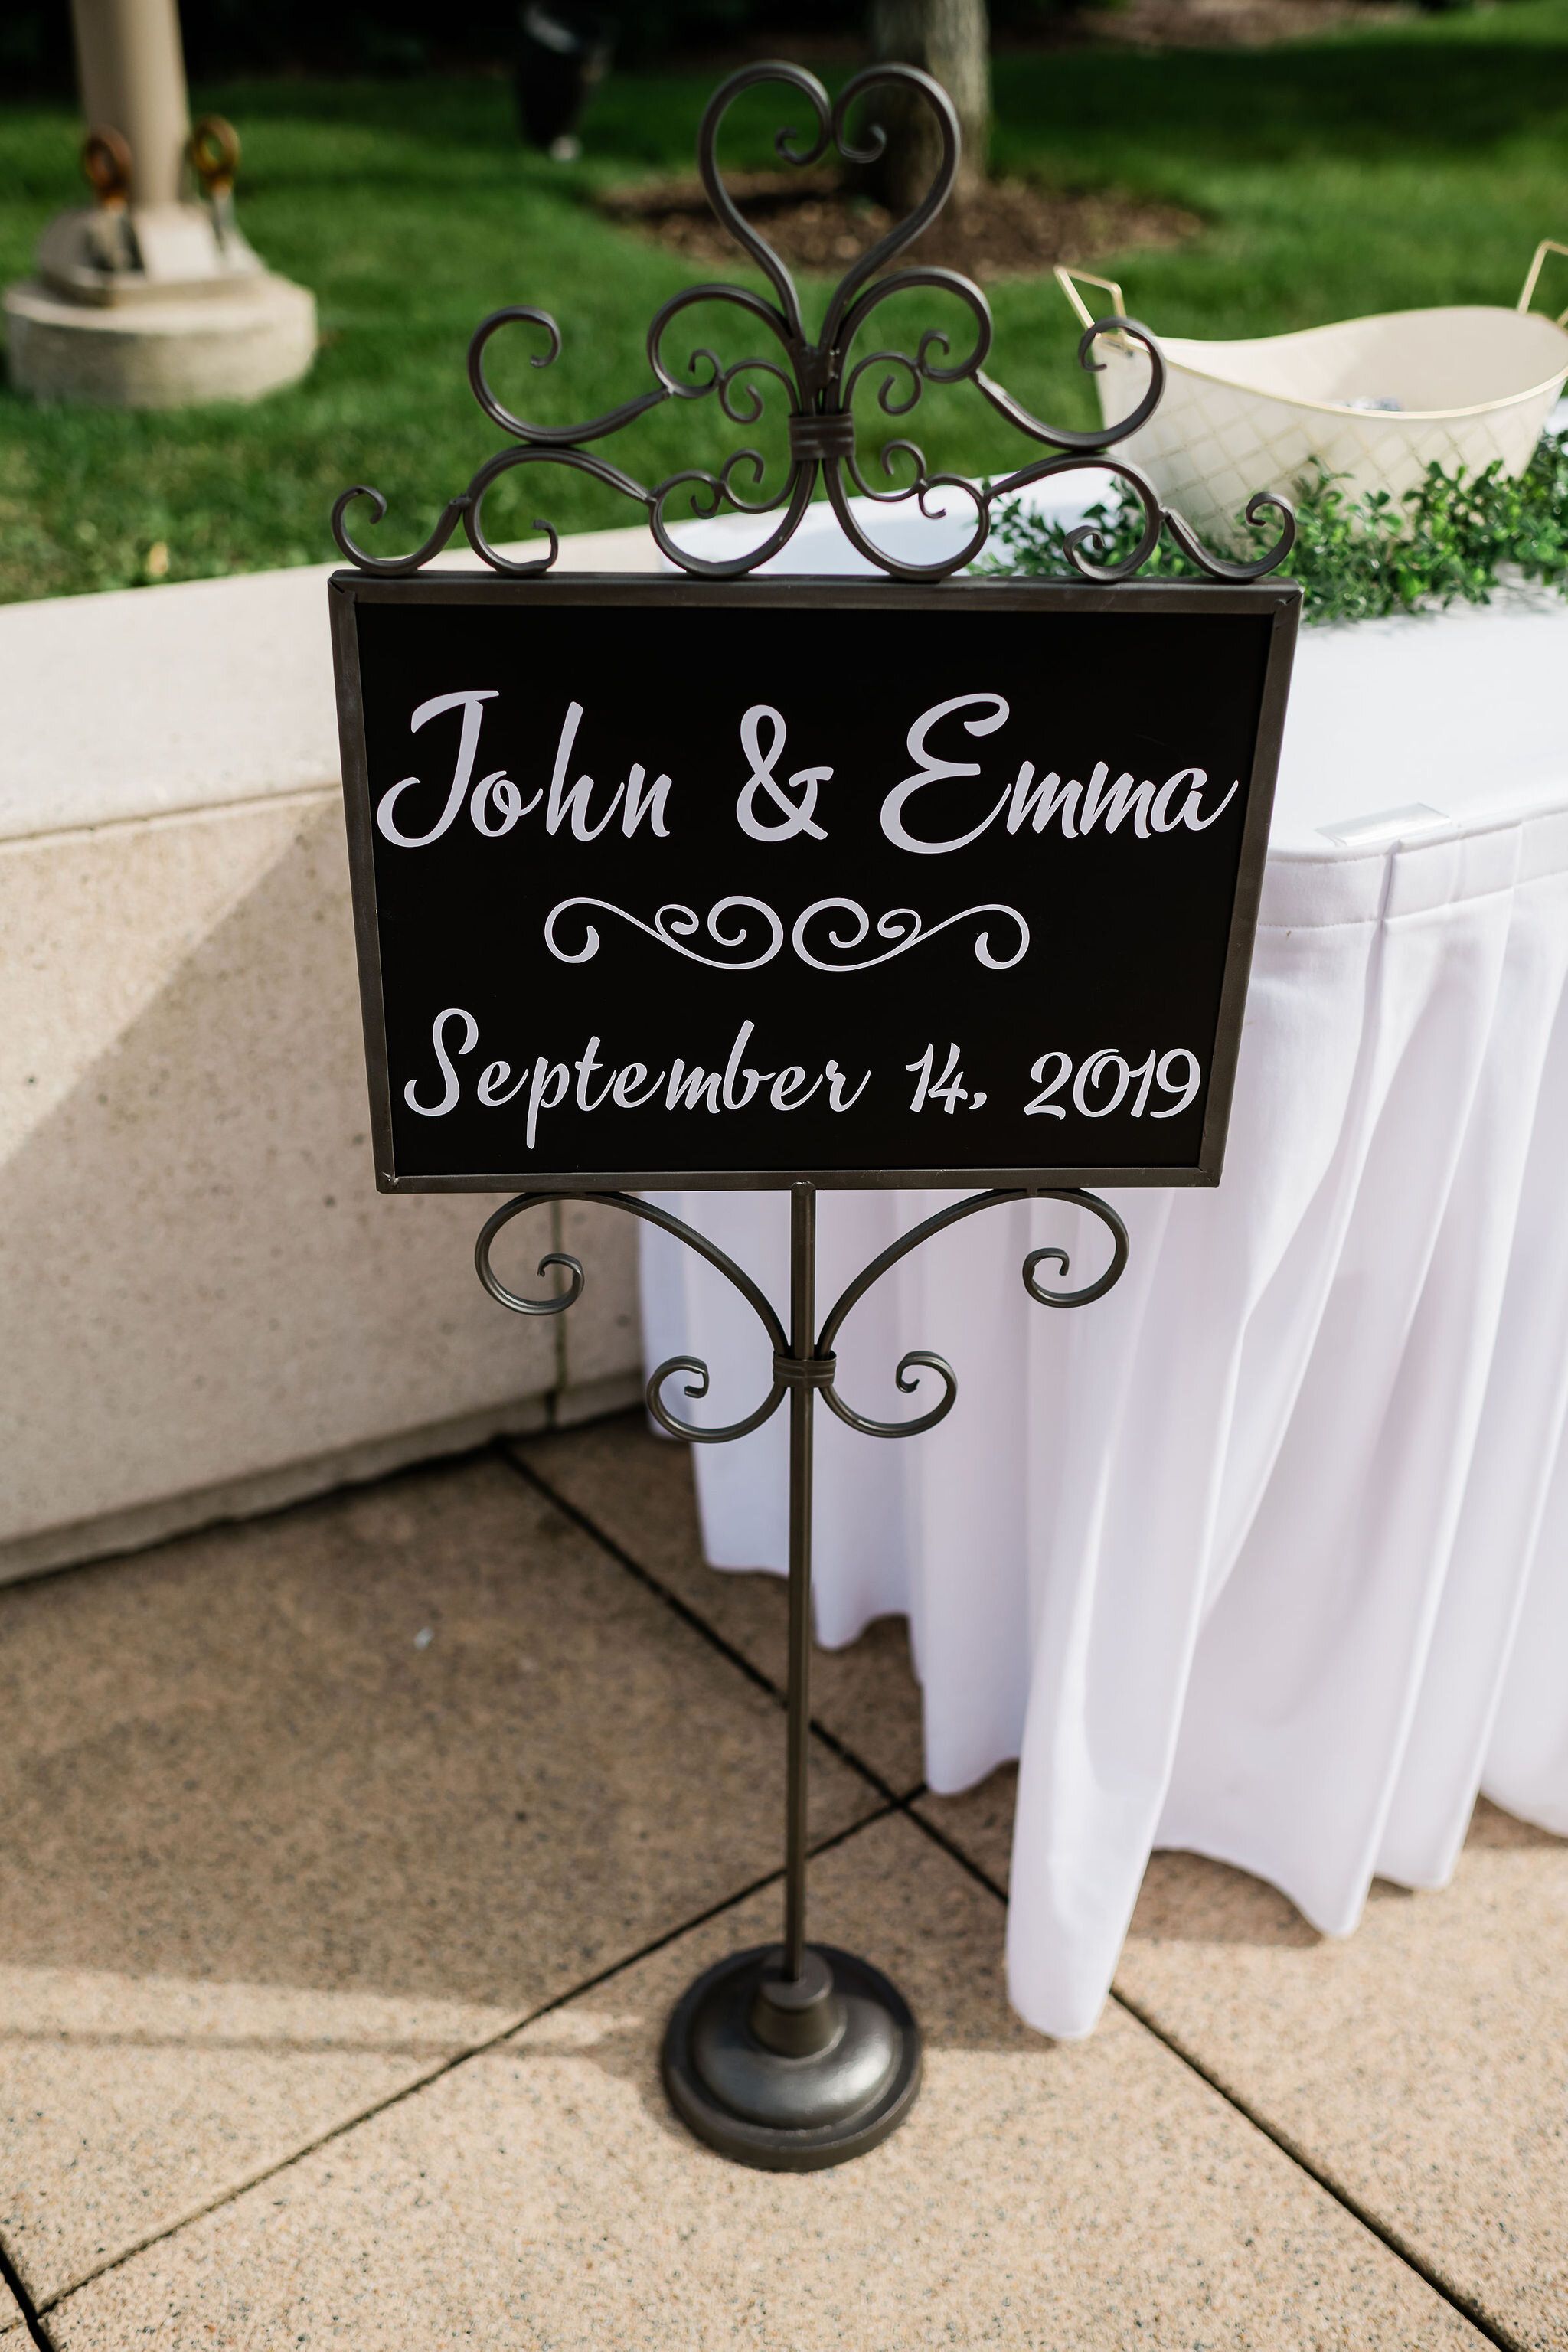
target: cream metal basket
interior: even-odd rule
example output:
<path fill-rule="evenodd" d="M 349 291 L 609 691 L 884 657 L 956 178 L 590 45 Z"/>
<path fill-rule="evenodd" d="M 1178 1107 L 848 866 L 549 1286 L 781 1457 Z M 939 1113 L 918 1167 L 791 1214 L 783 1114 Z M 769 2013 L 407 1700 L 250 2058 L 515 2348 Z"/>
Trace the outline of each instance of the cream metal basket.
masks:
<path fill-rule="evenodd" d="M 1568 373 L 1568 310 L 1553 320 L 1529 309 L 1548 253 L 1568 255 L 1568 247 L 1547 239 L 1539 246 L 1516 307 L 1453 307 L 1383 314 L 1268 338 L 1232 341 L 1159 338 L 1169 373 L 1164 397 L 1152 419 L 1118 449 L 1149 476 L 1163 500 L 1205 536 L 1234 541 L 1239 514 L 1258 489 L 1292 493 L 1320 462 L 1351 498 L 1382 488 L 1396 498 L 1418 483 L 1431 463 L 1475 475 L 1497 459 L 1511 476 L 1523 473 Z M 1131 412 L 1148 386 L 1147 355 L 1121 334 L 1106 334 L 1096 345 L 1101 407 L 1107 424 Z M 1055 273 L 1086 328 L 1094 322 L 1077 289 L 1085 282 L 1110 293 L 1117 314 L 1127 315 L 1120 286 L 1060 265 Z"/>

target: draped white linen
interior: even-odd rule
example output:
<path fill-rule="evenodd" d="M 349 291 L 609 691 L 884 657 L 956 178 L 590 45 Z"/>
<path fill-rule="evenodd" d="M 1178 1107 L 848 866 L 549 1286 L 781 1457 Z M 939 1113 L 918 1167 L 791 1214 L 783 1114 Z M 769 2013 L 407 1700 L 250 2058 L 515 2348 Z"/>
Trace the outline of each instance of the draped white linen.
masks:
<path fill-rule="evenodd" d="M 893 1390 L 890 1369 L 910 1347 L 935 1348 L 955 1365 L 959 1402 L 938 1430 L 899 1444 L 859 1437 L 819 1411 L 815 1546 L 819 1638 L 841 1645 L 879 1613 L 907 1613 L 924 1698 L 928 1782 L 956 1792 L 1015 1755 L 1020 1765 L 1007 1948 L 1012 1999 L 1030 2023 L 1063 2038 L 1089 2033 L 1100 2012 L 1150 1849 L 1184 1846 L 1261 1874 L 1330 1934 L 1353 1930 L 1373 1875 L 1436 1888 L 1452 1872 L 1478 1788 L 1545 1828 L 1568 1832 L 1568 754 L 1562 742 L 1568 612 L 1521 598 L 1511 607 L 1302 636 L 1223 1183 L 1216 1192 L 1115 1193 L 1132 1246 L 1120 1286 L 1091 1307 L 1064 1315 L 1030 1304 L 1018 1276 L 1028 1246 L 1065 1241 L 1078 1282 L 1104 1264 L 1106 1237 L 1088 1218 L 1046 1202 L 987 1212 L 915 1253 L 857 1309 L 839 1342 L 841 1392 L 885 1418 L 922 1409 Z M 700 1260 L 650 1232 L 643 1254 L 647 1361 L 695 1353 L 713 1372 L 704 1419 L 738 1418 L 766 1389 L 767 1349 L 745 1309 Z M 708 1558 L 721 1569 L 784 1566 L 784 1416 L 748 1441 L 694 1451 Z M 819 1313 L 871 1255 L 948 1195 L 825 1193 L 820 1203 Z M 784 1300 L 788 1244 L 784 1195 L 688 1193 L 671 1201 Z M 1416 802 L 1431 812 L 1342 842 L 1326 836 Z"/>

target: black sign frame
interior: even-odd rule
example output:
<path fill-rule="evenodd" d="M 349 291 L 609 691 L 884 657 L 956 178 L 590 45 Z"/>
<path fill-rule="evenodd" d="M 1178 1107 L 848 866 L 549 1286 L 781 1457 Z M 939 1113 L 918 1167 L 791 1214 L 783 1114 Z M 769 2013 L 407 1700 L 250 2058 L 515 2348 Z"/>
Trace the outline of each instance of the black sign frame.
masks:
<path fill-rule="evenodd" d="M 1253 584 L 1131 581 L 1108 585 L 1004 577 L 893 584 L 858 577 L 767 577 L 731 582 L 646 574 L 556 574 L 545 581 L 443 571 L 394 580 L 340 571 L 329 580 L 351 874 L 377 1186 L 383 1192 L 549 1191 L 555 1193 L 780 1188 L 804 1181 L 824 1189 L 942 1189 L 976 1183 L 1012 1188 L 1214 1186 L 1221 1177 L 1301 596 L 1294 581 L 1272 579 Z M 1065 614 L 1243 614 L 1268 617 L 1271 623 L 1199 1151 L 1191 1166 L 1058 1163 L 1021 1166 L 795 1167 L 719 1171 L 662 1167 L 583 1171 L 482 1169 L 461 1174 L 405 1174 L 397 1170 L 357 614 L 361 604 L 595 610 L 605 607 L 690 611 L 739 606 L 749 611 L 887 611 L 890 601 L 920 612 L 1024 608 L 1044 620 Z"/>

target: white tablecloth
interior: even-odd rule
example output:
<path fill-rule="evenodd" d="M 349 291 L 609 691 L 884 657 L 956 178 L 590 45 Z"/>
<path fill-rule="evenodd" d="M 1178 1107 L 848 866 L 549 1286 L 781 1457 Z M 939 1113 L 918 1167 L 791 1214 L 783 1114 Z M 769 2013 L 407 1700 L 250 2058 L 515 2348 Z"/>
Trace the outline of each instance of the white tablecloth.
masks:
<path fill-rule="evenodd" d="M 987 1212 L 916 1253 L 857 1310 L 839 1343 L 841 1391 L 865 1412 L 910 1414 L 890 1371 L 907 1348 L 933 1347 L 955 1365 L 959 1402 L 937 1431 L 898 1444 L 859 1437 L 820 1412 L 815 1536 L 818 1633 L 838 1646 L 879 1613 L 906 1612 L 923 1693 L 929 1784 L 953 1792 L 1020 1759 L 1007 1957 L 1014 2002 L 1031 2023 L 1064 2038 L 1088 2033 L 1100 2013 L 1151 1848 L 1185 1846 L 1261 1874 L 1331 1934 L 1353 1929 L 1374 1873 L 1409 1886 L 1439 1887 L 1452 1872 L 1478 1789 L 1544 1827 L 1568 1833 L 1568 607 L 1542 597 L 1482 612 L 1302 633 L 1224 1181 L 1218 1192 L 1118 1192 L 1132 1255 L 1116 1291 L 1071 1315 L 1031 1306 L 1018 1278 L 1029 1245 L 1067 1239 L 1078 1280 L 1104 1261 L 1100 1231 L 1051 1203 Z M 711 1364 L 710 1419 L 736 1418 L 766 1389 L 765 1347 L 746 1312 L 697 1259 L 652 1234 L 643 1258 L 647 1360 L 693 1352 Z M 784 1568 L 785 1417 L 748 1441 L 695 1451 L 705 1542 L 715 1567 Z M 784 1300 L 787 1242 L 784 1196 L 689 1193 L 673 1202 Z M 824 1194 L 819 1301 L 940 1197 Z M 1342 841 L 1326 835 L 1417 802 L 1438 814 Z"/>

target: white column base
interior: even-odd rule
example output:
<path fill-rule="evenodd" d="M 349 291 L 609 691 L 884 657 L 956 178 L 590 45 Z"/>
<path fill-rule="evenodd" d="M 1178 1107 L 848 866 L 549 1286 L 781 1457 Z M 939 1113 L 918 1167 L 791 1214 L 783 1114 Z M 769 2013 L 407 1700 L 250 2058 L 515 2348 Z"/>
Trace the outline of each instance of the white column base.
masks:
<path fill-rule="evenodd" d="M 71 303 L 36 281 L 15 284 L 5 292 L 11 381 L 17 390 L 33 397 L 119 407 L 174 407 L 216 400 L 249 400 L 300 379 L 310 367 L 316 344 L 315 300 L 310 291 L 269 272 L 260 272 L 227 290 L 105 306 Z"/>

